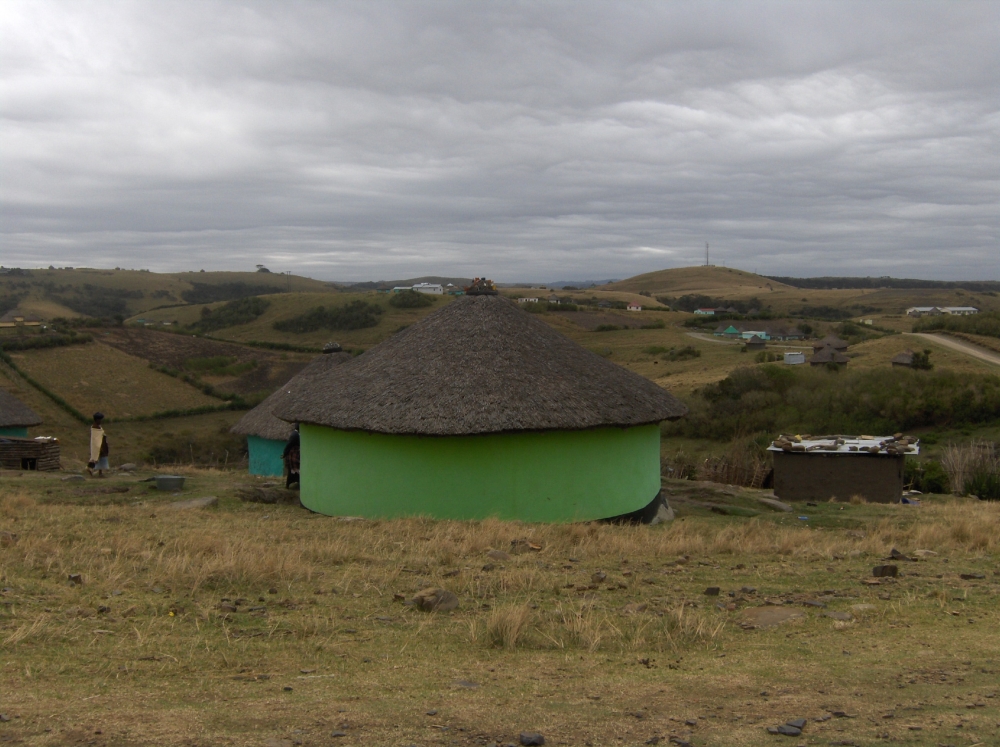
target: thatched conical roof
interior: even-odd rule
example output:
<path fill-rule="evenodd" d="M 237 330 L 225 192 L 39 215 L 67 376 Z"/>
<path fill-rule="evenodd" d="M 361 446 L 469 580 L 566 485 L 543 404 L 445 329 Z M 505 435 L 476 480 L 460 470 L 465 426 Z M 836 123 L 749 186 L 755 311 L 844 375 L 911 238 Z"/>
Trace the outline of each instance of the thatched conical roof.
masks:
<path fill-rule="evenodd" d="M 817 365 L 829 363 L 846 364 L 851 360 L 848 357 L 831 346 L 826 346 L 817 352 L 809 359 L 809 363 L 813 365 Z"/>
<path fill-rule="evenodd" d="M 0 427 L 27 427 L 40 425 L 43 421 L 39 416 L 23 403 L 4 389 L 0 388 Z"/>
<path fill-rule="evenodd" d="M 286 441 L 294 428 L 291 424 L 276 417 L 272 413 L 273 408 L 281 401 L 282 397 L 306 385 L 311 378 L 324 371 L 350 360 L 351 356 L 347 353 L 337 352 L 320 355 L 314 359 L 301 371 L 245 415 L 231 428 L 231 432 L 241 435 L 254 436 L 266 439 Z"/>
<path fill-rule="evenodd" d="M 821 350 L 826 347 L 831 347 L 838 351 L 845 351 L 848 347 L 848 343 L 832 334 L 825 336 L 824 338 L 813 343 L 814 350 Z"/>
<path fill-rule="evenodd" d="M 466 296 L 457 300 L 345 364 L 310 379 L 308 385 L 281 398 L 273 413 L 284 420 L 312 423 L 345 430 L 359 430 L 391 434 L 459 435 L 649 424 L 684 416 L 688 408 L 658 385 L 583 348 L 501 296 Z"/>

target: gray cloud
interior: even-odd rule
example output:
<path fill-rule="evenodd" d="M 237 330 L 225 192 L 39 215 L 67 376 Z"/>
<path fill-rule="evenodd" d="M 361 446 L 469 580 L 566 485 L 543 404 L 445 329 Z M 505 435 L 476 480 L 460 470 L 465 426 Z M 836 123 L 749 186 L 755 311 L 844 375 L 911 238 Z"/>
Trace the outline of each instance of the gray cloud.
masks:
<path fill-rule="evenodd" d="M 1000 99 L 994 73 L 1000 66 L 1000 8 L 994 3 L 521 3 L 9 3 L 0 16 L 0 224 L 3 264 L 149 267 L 162 270 L 250 268 L 257 261 L 323 278 L 360 279 L 430 273 L 487 274 L 503 279 L 621 276 L 700 261 L 705 240 L 728 265 L 779 274 L 861 274 L 953 278 L 998 278 Z"/>

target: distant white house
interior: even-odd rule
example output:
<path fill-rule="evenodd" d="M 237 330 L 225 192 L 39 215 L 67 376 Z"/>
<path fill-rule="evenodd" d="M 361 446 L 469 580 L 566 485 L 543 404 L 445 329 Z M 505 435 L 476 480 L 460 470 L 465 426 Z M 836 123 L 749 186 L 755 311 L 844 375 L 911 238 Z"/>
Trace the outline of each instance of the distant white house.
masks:
<path fill-rule="evenodd" d="M 627 311 L 642 311 L 642 306 L 639 304 L 634 302 L 630 302 L 627 307 Z"/>
<path fill-rule="evenodd" d="M 411 287 L 414 291 L 427 294 L 438 295 L 442 295 L 444 292 L 443 286 L 439 284 L 425 283 L 418 283 Z"/>
<path fill-rule="evenodd" d="M 961 306 L 963 307 L 942 307 L 942 311 L 946 314 L 955 315 L 973 315 L 979 313 L 979 308 L 971 307 Z"/>
<path fill-rule="evenodd" d="M 748 340 L 755 336 L 764 341 L 772 339 L 767 331 L 759 330 L 748 330 L 746 331 L 742 331 L 740 336 L 744 339 Z"/>
<path fill-rule="evenodd" d="M 524 304 L 525 303 L 537 303 L 540 299 L 536 297 L 523 297 L 517 299 L 518 303 Z"/>
<path fill-rule="evenodd" d="M 802 352 L 784 352 L 784 363 L 787 365 L 799 365 L 805 363 L 805 354 Z"/>
<path fill-rule="evenodd" d="M 969 307 L 965 306 L 959 307 L 940 307 L 933 306 L 929 307 L 911 307 L 906 310 L 906 314 L 910 316 L 919 317 L 927 315 L 929 316 L 946 315 L 958 315 L 963 316 L 977 314 L 980 310 L 975 307 Z"/>
<path fill-rule="evenodd" d="M 410 286 L 396 286 L 392 288 L 392 293 L 399 293 L 404 291 L 414 289 Z"/>
<path fill-rule="evenodd" d="M 696 315 L 715 315 L 716 311 L 714 308 L 699 308 L 692 312 Z"/>

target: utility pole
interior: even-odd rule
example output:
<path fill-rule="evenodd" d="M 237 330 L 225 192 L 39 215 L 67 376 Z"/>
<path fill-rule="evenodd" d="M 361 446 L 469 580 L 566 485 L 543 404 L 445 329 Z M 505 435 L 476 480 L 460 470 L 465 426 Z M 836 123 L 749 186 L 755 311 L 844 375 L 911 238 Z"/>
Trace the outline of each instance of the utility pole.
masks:
<path fill-rule="evenodd" d="M 708 242 L 706 242 L 705 249 L 705 265 L 706 267 L 710 266 L 709 259 L 709 246 Z"/>

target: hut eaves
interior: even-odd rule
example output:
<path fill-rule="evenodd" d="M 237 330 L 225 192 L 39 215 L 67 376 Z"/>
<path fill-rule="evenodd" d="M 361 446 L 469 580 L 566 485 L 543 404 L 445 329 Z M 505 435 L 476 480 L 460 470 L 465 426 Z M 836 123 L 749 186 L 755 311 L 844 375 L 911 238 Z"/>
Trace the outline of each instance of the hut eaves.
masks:
<path fill-rule="evenodd" d="M 311 423 L 344 430 L 358 430 L 388 434 L 461 435 L 561 429 L 577 430 L 606 426 L 626 427 L 679 418 L 688 412 L 684 404 L 653 382 L 586 350 L 501 296 L 464 296 L 346 363 L 309 379 L 308 385 L 282 395 L 273 413 L 285 421 Z"/>
<path fill-rule="evenodd" d="M 851 360 L 845 355 L 831 346 L 827 346 L 814 354 L 809 361 L 810 365 L 821 365 L 829 363 L 846 364 Z"/>
<path fill-rule="evenodd" d="M 350 354 L 342 352 L 322 354 L 308 363 L 306 367 L 254 408 L 248 412 L 231 428 L 231 432 L 239 435 L 254 436 L 271 440 L 287 440 L 292 433 L 293 425 L 274 416 L 271 410 L 287 395 L 306 385 L 311 378 L 330 368 L 340 365 L 351 358 Z"/>
<path fill-rule="evenodd" d="M 0 389 L 0 427 L 30 427 L 40 425 L 43 421 L 38 415 L 13 395 L 4 389 Z"/>

